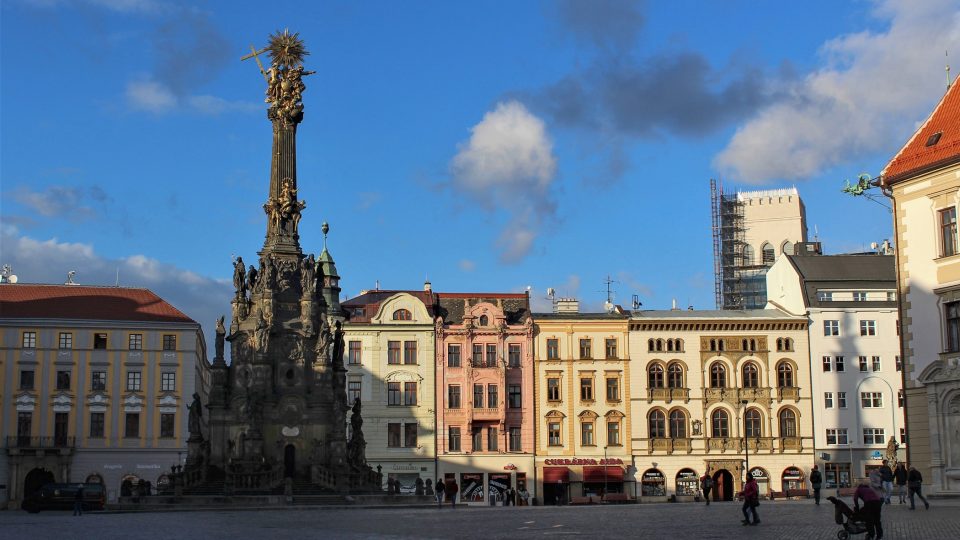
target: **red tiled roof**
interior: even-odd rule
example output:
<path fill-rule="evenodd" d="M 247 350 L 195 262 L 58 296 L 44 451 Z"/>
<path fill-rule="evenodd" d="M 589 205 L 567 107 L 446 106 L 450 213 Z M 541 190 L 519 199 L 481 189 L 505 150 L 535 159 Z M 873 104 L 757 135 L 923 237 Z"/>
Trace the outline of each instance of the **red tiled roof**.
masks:
<path fill-rule="evenodd" d="M 926 171 L 960 161 L 960 88 L 960 84 L 954 82 L 926 121 L 906 144 L 886 166 L 882 172 L 882 184 L 888 186 Z M 939 140 L 934 144 L 927 146 L 928 139 L 937 133 L 941 133 Z"/>
<path fill-rule="evenodd" d="M 120 321 L 197 323 L 149 290 L 136 288 L 22 284 L 2 284 L 0 288 L 0 318 L 105 320 Z"/>

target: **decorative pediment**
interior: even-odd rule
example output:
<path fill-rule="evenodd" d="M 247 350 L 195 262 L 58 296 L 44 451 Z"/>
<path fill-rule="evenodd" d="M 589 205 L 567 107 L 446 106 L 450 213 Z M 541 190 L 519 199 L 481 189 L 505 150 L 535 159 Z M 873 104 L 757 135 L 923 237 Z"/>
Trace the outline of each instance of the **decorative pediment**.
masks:
<path fill-rule="evenodd" d="M 625 414 L 621 412 L 616 410 L 612 410 L 603 415 L 608 419 L 620 419 L 624 418 Z"/>
<path fill-rule="evenodd" d="M 19 412 L 31 412 L 34 410 L 36 403 L 36 398 L 30 394 L 25 393 L 16 397 L 15 403 L 16 405 L 16 410 Z"/>
<path fill-rule="evenodd" d="M 545 416 L 546 418 L 551 419 L 561 419 L 565 418 L 565 415 L 561 412 L 557 410 L 550 410 Z"/>
<path fill-rule="evenodd" d="M 398 371 L 394 371 L 386 375 L 383 379 L 387 382 L 421 382 L 424 378 L 417 373 L 405 370 L 400 370 Z"/>
<path fill-rule="evenodd" d="M 103 393 L 97 393 L 88 397 L 87 408 L 92 412 L 106 412 L 109 400 Z"/>
<path fill-rule="evenodd" d="M 54 412 L 71 412 L 73 399 L 67 394 L 62 392 L 53 397 L 51 404 Z"/>
<path fill-rule="evenodd" d="M 594 420 L 598 418 L 598 414 L 594 412 L 589 410 L 585 410 L 578 415 L 581 420 Z"/>
<path fill-rule="evenodd" d="M 143 399 L 133 393 L 123 399 L 124 411 L 127 412 L 142 412 Z"/>
<path fill-rule="evenodd" d="M 397 293 L 381 303 L 375 315 L 370 319 L 373 324 L 432 324 L 433 320 L 428 312 L 426 307 L 420 299 L 408 293 Z"/>
<path fill-rule="evenodd" d="M 927 366 L 919 375 L 918 381 L 926 385 L 937 382 L 955 381 L 960 379 L 960 356 L 941 358 Z"/>
<path fill-rule="evenodd" d="M 178 409 L 178 399 L 175 397 L 170 395 L 166 395 L 157 401 L 157 405 L 158 403 L 159 412 L 164 413 L 176 413 Z"/>
<path fill-rule="evenodd" d="M 484 328 L 497 328 L 502 327 L 505 323 L 506 318 L 504 312 L 499 308 L 493 304 L 486 302 L 482 302 L 470 307 L 465 315 L 464 319 L 472 321 L 472 326 L 480 330 Z"/>

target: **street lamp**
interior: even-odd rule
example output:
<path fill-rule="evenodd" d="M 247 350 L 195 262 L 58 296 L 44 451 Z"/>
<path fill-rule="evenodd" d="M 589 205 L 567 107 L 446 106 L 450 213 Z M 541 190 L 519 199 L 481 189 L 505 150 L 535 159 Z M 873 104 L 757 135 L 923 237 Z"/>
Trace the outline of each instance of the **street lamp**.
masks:
<path fill-rule="evenodd" d="M 747 420 L 745 414 L 745 409 L 749 402 L 748 400 L 741 400 L 740 402 L 744 409 L 743 417 L 744 433 L 745 459 L 745 472 L 744 481 L 746 482 L 749 476 L 749 451 L 747 429 Z"/>
<path fill-rule="evenodd" d="M 607 496 L 608 486 L 608 472 L 607 465 L 608 467 L 607 455 L 608 445 L 604 445 L 604 459 L 603 463 L 604 469 L 604 493 L 603 497 L 605 498 Z"/>

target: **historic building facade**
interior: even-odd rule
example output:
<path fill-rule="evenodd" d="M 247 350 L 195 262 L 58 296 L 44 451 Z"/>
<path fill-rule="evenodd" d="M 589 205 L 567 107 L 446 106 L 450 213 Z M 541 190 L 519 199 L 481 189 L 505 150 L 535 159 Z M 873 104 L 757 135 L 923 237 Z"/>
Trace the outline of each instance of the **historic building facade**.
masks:
<path fill-rule="evenodd" d="M 171 466 L 179 463 L 186 450 L 187 427 L 183 413 L 193 393 L 197 369 L 206 352 L 200 325 L 147 289 L 7 283 L 0 285 L 0 401 L 1 406 L 0 433 L 5 448 L 0 455 L 0 482 L 7 490 L 0 490 L 0 505 L 15 505 L 47 482 L 95 482 L 104 484 L 110 502 L 143 480 L 162 485 Z"/>
<path fill-rule="evenodd" d="M 367 461 L 373 467 L 381 466 L 384 482 L 391 478 L 400 482 L 402 493 L 414 493 L 418 477 L 424 483 L 436 480 L 435 352 L 435 297 L 427 285 L 425 291 L 368 291 L 342 304 L 348 318 L 344 325 L 344 364 L 347 370 L 346 390 L 351 404 L 358 396 L 362 403 L 367 437 Z"/>
<path fill-rule="evenodd" d="M 865 478 L 884 458 L 903 459 L 906 453 L 896 449 L 905 443 L 900 347 L 894 257 L 880 254 L 843 255 L 821 255 L 815 251 L 810 255 L 787 256 L 780 258 L 767 274 L 769 306 L 809 318 L 809 331 L 816 458 L 823 472 L 825 488 L 856 486 L 857 478 Z"/>
<path fill-rule="evenodd" d="M 436 348 L 436 390 L 438 475 L 447 480 L 457 479 L 460 489 L 460 499 L 467 503 L 488 504 L 502 499 L 504 490 L 511 486 L 518 490 L 525 488 L 532 492 L 534 436 L 534 400 L 533 327 L 527 294 L 481 293 L 437 293 Z"/>
<path fill-rule="evenodd" d="M 628 333 L 628 316 L 615 306 L 610 312 L 580 314 L 577 300 L 561 299 L 556 301 L 555 312 L 535 314 L 535 340 L 537 428 L 536 461 L 536 496 L 546 504 L 566 504 L 575 497 L 600 496 L 610 493 L 633 493 L 631 408 L 631 367 Z"/>
<path fill-rule="evenodd" d="M 894 224 L 904 369 L 905 410 L 907 423 L 908 459 L 924 475 L 924 489 L 935 494 L 960 494 L 960 248 L 958 244 L 957 215 L 960 204 L 960 89 L 953 83 L 931 115 L 883 170 L 879 185 L 894 203 Z"/>
<path fill-rule="evenodd" d="M 747 471 L 758 480 L 762 494 L 806 487 L 804 480 L 814 462 L 814 442 L 806 316 L 793 316 L 778 310 L 670 311 L 633 311 L 630 321 L 630 382 L 633 425 L 632 458 L 639 497 L 656 500 L 670 496 L 691 497 L 697 492 L 697 478 L 706 473 L 714 478 L 716 500 L 731 500 L 741 488 Z"/>

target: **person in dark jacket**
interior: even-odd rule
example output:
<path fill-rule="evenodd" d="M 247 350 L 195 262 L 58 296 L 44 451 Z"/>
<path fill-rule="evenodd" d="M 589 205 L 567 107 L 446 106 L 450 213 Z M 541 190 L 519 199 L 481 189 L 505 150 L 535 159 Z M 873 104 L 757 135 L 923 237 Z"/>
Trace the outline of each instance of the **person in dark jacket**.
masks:
<path fill-rule="evenodd" d="M 707 505 L 711 504 L 710 503 L 710 493 L 712 489 L 713 485 L 713 480 L 710 476 L 708 471 L 700 478 L 700 486 Z"/>
<path fill-rule="evenodd" d="M 442 480 L 439 477 L 434 487 L 435 491 L 435 495 L 438 505 L 438 509 L 442 507 L 443 498 L 444 498 L 445 485 Z"/>
<path fill-rule="evenodd" d="M 929 510 L 929 503 L 922 494 L 922 475 L 915 467 L 911 466 L 908 473 L 907 484 L 909 492 L 910 506 L 910 511 L 915 509 L 914 497 L 915 493 L 924 503 L 927 510 Z"/>
<path fill-rule="evenodd" d="M 76 516 L 82 516 L 84 491 L 82 484 L 78 488 L 75 494 L 74 510 L 73 515 Z"/>
<path fill-rule="evenodd" d="M 815 504 L 818 505 L 820 504 L 820 496 L 822 485 L 822 474 L 819 470 L 817 465 L 815 464 L 809 477 L 814 494 Z"/>
<path fill-rule="evenodd" d="M 906 488 L 908 473 L 903 463 L 899 462 L 894 470 L 895 485 L 897 486 L 897 492 L 899 499 L 899 504 L 904 504 L 906 496 Z"/>
<path fill-rule="evenodd" d="M 743 525 L 758 525 L 760 521 L 757 510 L 759 503 L 759 492 L 758 485 L 755 479 L 752 475 L 748 475 L 748 478 L 741 493 L 744 501 L 742 508 L 742 512 L 744 516 Z M 753 516 L 753 521 L 750 520 L 750 512 Z"/>
<path fill-rule="evenodd" d="M 457 498 L 459 490 L 459 486 L 455 480 L 450 480 L 445 487 L 445 495 L 447 499 L 451 502 L 451 508 L 455 508 Z"/>
<path fill-rule="evenodd" d="M 868 539 L 876 538 L 878 540 L 883 537 L 883 530 L 881 522 L 881 514 L 883 507 L 883 497 L 872 486 L 868 479 L 863 479 L 853 495 L 854 511 L 860 511 L 865 518 Z M 862 506 L 859 504 L 862 500 Z"/>
<path fill-rule="evenodd" d="M 888 464 L 888 460 L 884 459 L 879 470 L 881 477 L 881 483 L 883 492 L 883 496 L 885 504 L 890 504 L 890 498 L 892 494 L 893 482 L 894 478 L 892 470 Z"/>

